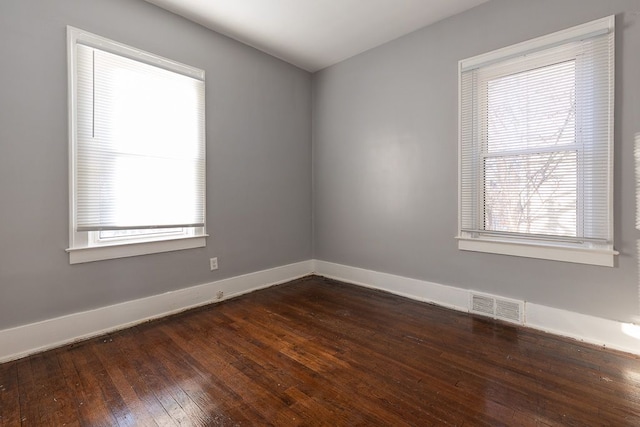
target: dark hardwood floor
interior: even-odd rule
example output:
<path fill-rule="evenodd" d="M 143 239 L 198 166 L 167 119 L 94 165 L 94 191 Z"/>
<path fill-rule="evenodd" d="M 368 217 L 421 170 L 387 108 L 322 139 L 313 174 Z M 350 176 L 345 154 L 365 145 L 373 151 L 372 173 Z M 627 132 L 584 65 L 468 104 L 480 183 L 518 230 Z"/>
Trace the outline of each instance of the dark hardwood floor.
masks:
<path fill-rule="evenodd" d="M 169 425 L 301 425 L 426 426 L 430 425 L 499 426 L 558 425 L 581 426 L 640 426 L 640 357 L 614 351 L 485 319 L 326 279 L 311 277 L 69 346 L 0 365 L 0 425 L 164 426 Z"/>

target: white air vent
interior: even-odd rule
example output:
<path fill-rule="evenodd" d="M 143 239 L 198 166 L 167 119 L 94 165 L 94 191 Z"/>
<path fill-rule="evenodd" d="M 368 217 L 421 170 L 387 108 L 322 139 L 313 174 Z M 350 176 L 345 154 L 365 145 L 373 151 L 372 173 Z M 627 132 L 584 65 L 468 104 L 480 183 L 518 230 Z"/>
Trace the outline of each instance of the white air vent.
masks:
<path fill-rule="evenodd" d="M 494 314 L 495 299 L 491 297 L 476 294 L 472 294 L 471 303 L 471 311 L 477 313 L 493 316 Z"/>
<path fill-rule="evenodd" d="M 487 294 L 472 292 L 470 296 L 469 310 L 473 313 L 479 314 L 506 321 L 522 324 L 524 317 L 524 301 L 515 300 L 498 297 Z"/>

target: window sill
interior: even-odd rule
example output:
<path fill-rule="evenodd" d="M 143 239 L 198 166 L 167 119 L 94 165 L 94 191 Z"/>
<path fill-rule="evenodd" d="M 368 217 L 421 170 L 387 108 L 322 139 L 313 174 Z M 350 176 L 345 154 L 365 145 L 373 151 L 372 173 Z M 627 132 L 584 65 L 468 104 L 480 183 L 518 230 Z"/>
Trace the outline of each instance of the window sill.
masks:
<path fill-rule="evenodd" d="M 459 237 L 457 237 L 459 250 L 471 251 L 506 255 L 584 264 L 611 267 L 615 266 L 616 257 L 619 253 L 614 250 L 581 248 L 557 245 L 552 244 L 546 245 L 537 243 L 519 242 Z"/>
<path fill-rule="evenodd" d="M 77 264 L 103 260 L 120 258 L 173 251 L 203 247 L 206 246 L 206 235 L 192 237 L 157 241 L 135 242 L 123 243 L 98 246 L 75 248 L 70 248 L 66 250 L 69 254 L 70 264 Z"/>

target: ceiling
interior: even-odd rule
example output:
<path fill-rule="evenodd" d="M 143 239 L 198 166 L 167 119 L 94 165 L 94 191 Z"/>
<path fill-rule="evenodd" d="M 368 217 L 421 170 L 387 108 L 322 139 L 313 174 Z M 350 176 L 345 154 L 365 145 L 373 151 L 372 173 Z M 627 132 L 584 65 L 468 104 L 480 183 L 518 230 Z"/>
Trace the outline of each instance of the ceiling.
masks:
<path fill-rule="evenodd" d="M 163 8 L 311 72 L 319 70 L 423 27 L 481 4 L 489 0 L 145 0 Z"/>

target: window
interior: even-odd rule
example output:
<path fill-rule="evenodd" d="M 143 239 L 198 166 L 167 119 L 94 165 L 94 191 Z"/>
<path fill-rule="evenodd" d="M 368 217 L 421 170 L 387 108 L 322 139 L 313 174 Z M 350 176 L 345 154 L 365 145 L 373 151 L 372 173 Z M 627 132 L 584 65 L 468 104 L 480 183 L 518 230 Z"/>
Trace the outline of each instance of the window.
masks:
<path fill-rule="evenodd" d="M 205 92 L 203 71 L 138 50 L 68 26 L 70 158 L 70 263 L 77 263 L 205 246 L 205 128 L 204 124 Z"/>
<path fill-rule="evenodd" d="M 613 159 L 614 18 L 606 18 L 483 55 L 461 61 L 459 66 L 460 102 L 459 170 L 459 224 L 458 243 L 460 249 L 563 261 L 614 266 L 612 195 Z"/>

